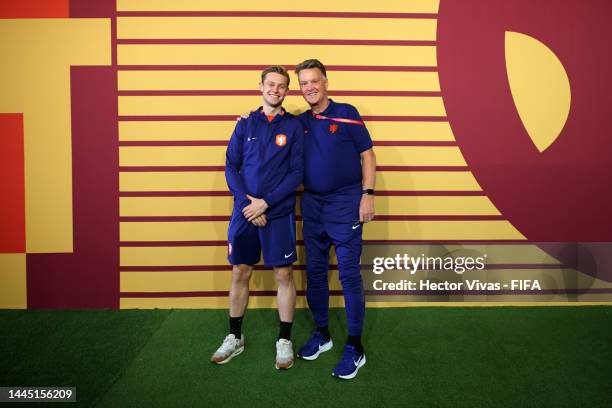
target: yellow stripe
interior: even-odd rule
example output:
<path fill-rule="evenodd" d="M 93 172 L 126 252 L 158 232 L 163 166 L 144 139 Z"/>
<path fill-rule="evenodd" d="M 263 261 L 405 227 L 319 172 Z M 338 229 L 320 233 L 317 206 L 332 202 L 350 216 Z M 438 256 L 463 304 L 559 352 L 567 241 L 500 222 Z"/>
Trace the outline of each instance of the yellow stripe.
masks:
<path fill-rule="evenodd" d="M 420 221 L 373 221 L 364 228 L 364 239 L 369 240 L 511 240 L 522 240 L 526 238 L 507 221 Z M 228 221 L 218 221 L 200 222 L 194 221 L 192 222 L 120 222 L 120 241 L 217 241 L 226 239 Z M 298 239 L 301 239 L 301 222 L 298 222 Z"/>
<path fill-rule="evenodd" d="M 355 12 L 383 12 L 406 13 L 438 13 L 439 0 L 386 0 L 382 2 L 374 2 L 339 0 L 331 2 L 327 0 L 312 0 L 308 2 L 307 7 L 301 3 L 271 3 L 253 2 L 249 0 L 234 0 L 230 2 L 221 2 L 201 0 L 117 0 L 117 11 L 124 11 L 311 11 L 342 12 L 348 10 Z"/>
<path fill-rule="evenodd" d="M 165 298 L 128 298 L 124 297 L 120 298 L 120 309 L 151 309 L 155 308 L 162 309 L 188 308 L 205 309 L 227 309 L 229 305 L 227 296 L 223 297 L 187 297 Z M 277 308 L 276 296 L 250 296 L 248 307 L 252 309 L 261 308 Z M 333 296 L 329 299 L 330 307 L 344 307 L 344 298 L 340 296 Z M 305 296 L 298 296 L 296 299 L 296 308 L 308 308 Z"/>
<path fill-rule="evenodd" d="M 233 201 L 233 197 L 120 197 L 120 216 L 196 216 L 211 215 L 218 216 L 231 214 Z"/>
<path fill-rule="evenodd" d="M 507 221 L 390 221 L 374 221 L 366 226 L 364 230 L 364 239 L 375 240 L 480 240 L 524 239 L 526 238 Z"/>
<path fill-rule="evenodd" d="M 119 39 L 287 39 L 352 39 L 375 40 L 405 40 L 436 41 L 436 19 L 359 18 L 286 17 L 235 17 L 118 17 L 117 22 L 117 35 Z"/>
<path fill-rule="evenodd" d="M 213 140 L 224 140 L 229 141 L 231 135 L 236 125 L 236 121 L 119 121 L 119 141 L 164 141 L 168 140 L 172 141 Z"/>
<path fill-rule="evenodd" d="M 371 136 L 374 141 L 456 141 L 448 122 L 393 122 L 367 121 L 366 126 L 369 131 Z"/>
<path fill-rule="evenodd" d="M 376 146 L 374 150 L 376 154 L 376 161 L 378 166 L 465 166 L 467 165 L 458 147 L 450 146 Z"/>
<path fill-rule="evenodd" d="M 227 246 L 203 246 L 199 247 L 120 247 L 120 266 L 181 266 L 204 265 L 227 265 Z M 224 234 L 225 236 L 220 240 L 225 240 L 228 235 Z"/>
<path fill-rule="evenodd" d="M 256 109 L 262 102 L 261 96 L 119 96 L 119 115 L 153 116 L 192 115 L 236 115 Z M 447 115 L 441 97 L 409 97 L 350 96 L 342 98 L 343 102 L 352 104 L 357 108 L 362 116 L 380 115 L 385 116 L 430 116 L 439 117 Z M 289 96 L 285 99 L 284 108 L 293 113 L 301 113 L 307 108 L 301 96 Z"/>
<path fill-rule="evenodd" d="M 501 215 L 487 196 L 378 196 L 375 202 L 377 215 Z M 220 197 L 213 196 L 209 197 L 120 197 L 120 216 L 205 216 L 209 215 L 220 216 L 231 214 L 233 201 L 232 197 Z M 299 216 L 299 205 L 296 212 Z"/>
<path fill-rule="evenodd" d="M 236 121 L 153 121 L 139 122 L 141 121 L 127 122 L 119 121 L 119 141 L 144 141 L 181 140 L 224 140 L 229 141 L 230 137 L 236 126 Z"/>
<path fill-rule="evenodd" d="M 120 191 L 127 192 L 150 191 L 228 191 L 224 173 L 220 172 L 123 172 L 119 174 Z M 474 177 L 470 172 L 428 172 L 378 171 L 376 175 L 376 186 L 378 190 L 383 191 L 387 190 L 392 191 L 482 191 Z"/>
<path fill-rule="evenodd" d="M 427 172 L 377 171 L 376 176 L 376 186 L 377 190 L 400 191 L 481 191 L 481 189 L 471 172 Z"/>
<path fill-rule="evenodd" d="M 224 140 L 228 141 L 236 125 L 236 121 L 119 121 L 119 141 L 161 141 Z M 448 122 L 395 122 L 367 121 L 366 125 L 374 141 L 455 141 L 454 137 Z"/>
<path fill-rule="evenodd" d="M 26 270 L 26 255 L 23 253 L 2 253 L 0 256 L 0 309 L 27 309 L 27 293 Z"/>
<path fill-rule="evenodd" d="M 136 266 L 183 266 L 206 265 L 228 265 L 227 254 L 227 246 L 224 245 L 220 246 L 213 246 L 169 247 L 120 247 L 120 264 L 123 267 Z M 298 262 L 295 264 L 305 264 L 305 251 L 303 246 L 298 246 L 297 249 Z M 337 260 L 334 249 L 330 253 L 330 264 L 337 264 Z M 262 265 L 261 261 L 257 264 Z M 222 240 L 225 240 L 226 235 Z"/>
<path fill-rule="evenodd" d="M 362 264 L 372 264 L 375 257 L 394 257 L 398 254 L 408 254 L 412 256 L 451 256 L 460 257 L 464 256 L 477 257 L 486 255 L 486 265 L 507 264 L 559 264 L 561 262 L 534 245 L 488 244 L 465 245 L 451 244 L 442 245 L 434 244 L 392 244 L 383 246 L 375 245 L 365 245 L 361 260 Z M 120 265 L 124 267 L 139 266 L 143 267 L 162 266 L 227 265 L 227 247 L 225 245 L 215 246 L 169 247 L 120 247 Z M 609 283 L 594 283 L 591 276 L 580 274 L 576 281 L 595 287 L 610 287 Z M 305 254 L 303 245 L 297 245 L 298 264 L 305 264 Z M 504 271 L 496 270 L 486 270 L 482 273 L 492 276 L 500 273 L 511 274 L 513 270 Z M 337 264 L 337 259 L 333 247 L 330 253 L 330 264 Z M 545 274 L 551 269 L 545 269 L 538 271 Z M 386 273 L 391 274 L 393 270 Z"/>
<path fill-rule="evenodd" d="M 203 291 L 228 291 L 230 287 L 232 272 L 229 270 L 217 271 L 175 272 L 120 272 L 120 286 L 122 292 L 180 292 Z M 267 290 L 277 290 L 277 285 L 273 270 L 254 270 L 249 285 L 250 290 L 258 291 Z M 295 285 L 297 290 L 306 290 L 306 270 L 297 270 L 293 272 Z M 342 290 L 338 275 L 338 270 L 330 271 L 330 290 Z"/>
<path fill-rule="evenodd" d="M 119 148 L 119 166 L 225 166 L 225 146 L 123 146 Z M 467 166 L 458 147 L 448 146 L 379 146 L 375 148 L 378 166 Z"/>
<path fill-rule="evenodd" d="M 118 87 L 119 91 L 130 90 L 258 90 L 258 84 L 261 80 L 259 71 L 251 70 L 208 70 L 202 71 L 187 70 L 173 71 L 118 71 Z M 400 72 L 378 71 L 328 71 L 327 75 L 330 86 L 330 92 L 345 90 L 376 91 L 425 91 L 440 92 L 440 87 L 437 72 Z M 291 82 L 290 89 L 299 89 L 297 77 L 294 73 L 290 72 Z"/>
<path fill-rule="evenodd" d="M 178 147 L 174 146 L 168 147 L 126 147 L 124 146 L 119 148 L 119 158 L 120 166 L 225 166 L 225 146 L 200 146 Z"/>
<path fill-rule="evenodd" d="M 126 44 L 117 45 L 118 61 L 119 65 L 240 65 L 244 64 L 255 65 L 293 65 L 315 56 L 327 65 L 393 66 L 436 66 L 436 46 L 390 46 L 322 45 L 234 44 L 146 44 L 142 45 Z"/>
<path fill-rule="evenodd" d="M 147 172 L 143 173 L 133 172 L 121 172 L 119 175 L 119 187 L 120 191 L 128 192 L 149 191 L 228 191 L 224 172 Z"/>
<path fill-rule="evenodd" d="M 500 215 L 499 211 L 495 207 L 488 197 L 482 196 L 381 196 L 376 198 L 375 205 L 377 215 L 486 215 Z"/>

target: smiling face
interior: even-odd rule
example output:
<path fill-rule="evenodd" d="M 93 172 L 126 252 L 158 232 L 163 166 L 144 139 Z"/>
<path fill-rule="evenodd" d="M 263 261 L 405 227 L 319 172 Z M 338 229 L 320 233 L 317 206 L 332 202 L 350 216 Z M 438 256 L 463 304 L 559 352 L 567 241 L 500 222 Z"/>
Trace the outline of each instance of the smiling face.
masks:
<path fill-rule="evenodd" d="M 314 106 L 324 104 L 328 98 L 327 89 L 328 84 L 327 79 L 323 74 L 319 68 L 309 68 L 299 71 L 298 78 L 301 91 L 305 100 L 311 107 Z"/>
<path fill-rule="evenodd" d="M 288 92 L 288 81 L 286 77 L 278 73 L 270 72 L 265 77 L 263 83 L 260 83 L 260 89 L 264 100 L 264 104 L 274 108 L 281 106 L 285 97 Z"/>

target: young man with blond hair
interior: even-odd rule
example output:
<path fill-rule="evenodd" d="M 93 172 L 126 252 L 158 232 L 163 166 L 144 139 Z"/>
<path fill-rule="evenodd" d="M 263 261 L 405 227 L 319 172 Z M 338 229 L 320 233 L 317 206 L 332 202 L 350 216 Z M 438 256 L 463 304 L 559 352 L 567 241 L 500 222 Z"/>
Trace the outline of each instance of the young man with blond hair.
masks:
<path fill-rule="evenodd" d="M 226 156 L 226 180 L 234 199 L 233 211 L 228 229 L 228 262 L 233 265 L 230 298 L 229 320 L 230 332 L 212 356 L 211 361 L 218 364 L 225 364 L 244 350 L 245 340 L 242 331 L 242 320 L 248 304 L 250 279 L 254 265 L 259 262 L 262 252 L 265 266 L 273 267 L 278 286 L 277 299 L 280 322 L 279 335 L 276 342 L 276 355 L 275 368 L 288 369 L 294 365 L 293 347 L 290 336 L 294 314 L 296 293 L 291 264 L 296 261 L 295 208 L 295 190 L 303 180 L 303 127 L 297 119 L 282 108 L 283 101 L 288 92 L 289 76 L 284 67 L 270 66 L 261 73 L 260 91 L 263 98 L 263 105 L 249 115 L 247 119 L 238 122 L 228 144 Z"/>

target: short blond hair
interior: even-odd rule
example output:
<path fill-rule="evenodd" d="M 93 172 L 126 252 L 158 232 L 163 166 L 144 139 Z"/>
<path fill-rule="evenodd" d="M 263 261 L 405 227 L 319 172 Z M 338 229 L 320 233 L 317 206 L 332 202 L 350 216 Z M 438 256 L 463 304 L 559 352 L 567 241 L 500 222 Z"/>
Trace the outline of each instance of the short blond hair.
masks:
<path fill-rule="evenodd" d="M 281 66 L 270 66 L 262 71 L 261 74 L 261 83 L 263 84 L 268 73 L 277 73 L 284 76 L 287 80 L 287 86 L 289 86 L 290 81 L 290 77 L 285 67 Z"/>

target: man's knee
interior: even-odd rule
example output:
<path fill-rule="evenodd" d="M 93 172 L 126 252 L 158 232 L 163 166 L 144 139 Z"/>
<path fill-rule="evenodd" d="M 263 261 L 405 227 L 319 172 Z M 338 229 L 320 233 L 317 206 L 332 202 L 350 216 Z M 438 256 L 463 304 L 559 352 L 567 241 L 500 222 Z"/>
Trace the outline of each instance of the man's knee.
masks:
<path fill-rule="evenodd" d="M 291 284 L 293 281 L 293 272 L 291 267 L 289 266 L 285 266 L 283 267 L 275 267 L 274 269 L 276 281 L 277 281 L 279 285 L 283 285 L 283 286 Z"/>
<path fill-rule="evenodd" d="M 234 265 L 232 271 L 232 278 L 233 282 L 240 283 L 247 283 L 250 279 L 252 272 L 252 266 L 248 265 L 241 264 L 239 265 Z"/>

